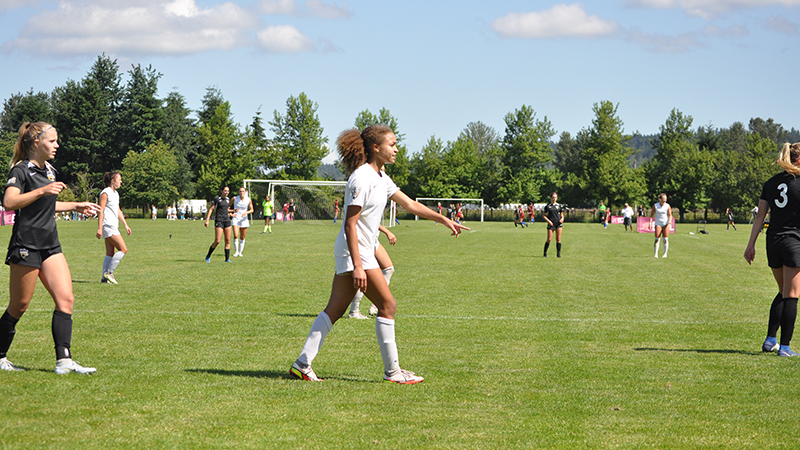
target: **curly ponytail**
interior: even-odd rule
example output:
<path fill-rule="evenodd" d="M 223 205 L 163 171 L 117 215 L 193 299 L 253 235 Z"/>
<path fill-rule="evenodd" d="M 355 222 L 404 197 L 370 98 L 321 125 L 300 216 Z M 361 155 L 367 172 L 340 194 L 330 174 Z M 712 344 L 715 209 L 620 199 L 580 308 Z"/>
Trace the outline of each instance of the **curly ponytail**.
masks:
<path fill-rule="evenodd" d="M 348 175 L 365 163 L 370 161 L 373 149 L 375 145 L 381 145 L 387 134 L 392 133 L 392 129 L 384 125 L 370 125 L 360 132 L 356 129 L 351 129 L 343 131 L 338 137 L 336 142 L 339 155 L 348 173 Z"/>

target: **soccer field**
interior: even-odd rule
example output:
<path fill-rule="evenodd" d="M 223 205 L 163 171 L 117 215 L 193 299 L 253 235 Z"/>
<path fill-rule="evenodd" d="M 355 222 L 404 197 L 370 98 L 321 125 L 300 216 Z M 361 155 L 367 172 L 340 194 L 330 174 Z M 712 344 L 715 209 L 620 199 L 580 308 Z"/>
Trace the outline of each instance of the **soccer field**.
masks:
<path fill-rule="evenodd" d="M 405 221 L 393 230 L 399 242 L 388 249 L 396 268 L 391 287 L 398 303 L 397 338 L 401 366 L 426 377 L 423 383 L 406 387 L 381 382 L 383 369 L 372 320 L 341 319 L 334 327 L 313 366 L 324 383 L 298 382 L 287 375 L 315 318 L 328 300 L 334 265 L 332 250 L 338 226 L 328 222 L 276 223 L 272 234 L 260 234 L 264 222 L 256 221 L 250 229 L 243 257 L 224 265 L 221 245 L 208 264 L 203 261 L 214 234 L 199 221 L 174 222 L 130 219 L 133 235 L 125 238 L 130 250 L 115 274 L 120 285 L 99 284 L 104 247 L 94 236 L 97 222 L 58 222 L 61 242 L 72 271 L 75 294 L 73 352 L 78 363 L 99 369 L 93 376 L 55 376 L 50 322 L 54 304 L 41 284 L 19 326 L 8 358 L 27 372 L 1 372 L 0 448 L 209 448 L 596 448 L 619 447 L 690 448 L 704 447 L 741 448 L 795 447 L 799 436 L 800 390 L 796 379 L 800 360 L 761 353 L 769 305 L 777 290 L 765 261 L 763 235 L 753 267 L 742 259 L 750 228 L 727 232 L 724 225 L 708 225 L 709 235 L 689 235 L 695 224 L 679 224 L 670 239 L 669 259 L 653 258 L 653 234 L 624 234 L 620 225 L 564 224 L 563 258 L 543 257 L 544 224 L 516 230 L 512 223 L 469 223 L 473 230 L 456 239 L 430 221 Z M 11 227 L 0 227 L 0 241 L 8 243 Z M 9 287 L 5 280 L 0 288 L 6 303 Z"/>

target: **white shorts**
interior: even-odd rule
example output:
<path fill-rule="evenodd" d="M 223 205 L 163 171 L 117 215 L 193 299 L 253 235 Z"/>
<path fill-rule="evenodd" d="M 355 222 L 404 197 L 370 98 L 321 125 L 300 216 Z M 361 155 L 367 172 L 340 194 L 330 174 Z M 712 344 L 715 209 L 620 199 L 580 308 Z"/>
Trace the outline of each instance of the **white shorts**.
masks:
<path fill-rule="evenodd" d="M 655 225 L 656 226 L 663 228 L 668 226 L 669 224 L 669 222 L 663 223 L 657 222 L 656 220 Z"/>
<path fill-rule="evenodd" d="M 232 225 L 241 228 L 249 228 L 249 221 L 247 216 L 240 218 L 233 218 L 232 221 Z"/>
<path fill-rule="evenodd" d="M 351 256 L 345 257 L 336 257 L 336 274 L 339 275 L 354 271 L 354 268 Z M 362 266 L 363 270 L 369 270 L 379 268 L 381 268 L 373 252 L 366 255 L 361 254 Z"/>
<path fill-rule="evenodd" d="M 115 235 L 119 235 L 121 234 L 118 227 L 116 227 L 109 225 L 103 225 L 102 230 L 102 238 L 105 239 Z"/>

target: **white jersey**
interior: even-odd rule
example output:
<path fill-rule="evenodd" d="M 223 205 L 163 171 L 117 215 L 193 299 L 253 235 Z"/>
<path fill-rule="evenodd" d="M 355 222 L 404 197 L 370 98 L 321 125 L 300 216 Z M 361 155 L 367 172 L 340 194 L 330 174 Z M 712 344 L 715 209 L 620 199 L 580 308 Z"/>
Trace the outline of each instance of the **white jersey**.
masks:
<path fill-rule="evenodd" d="M 654 221 L 656 226 L 663 227 L 667 226 L 669 223 L 669 213 L 670 205 L 666 201 L 662 207 L 660 204 L 660 202 L 654 203 L 655 215 Z"/>
<path fill-rule="evenodd" d="M 368 164 L 364 164 L 352 173 L 346 185 L 344 210 L 346 211 L 350 205 L 361 207 L 360 217 L 357 226 L 359 251 L 364 269 L 366 270 L 379 267 L 374 257 L 374 251 L 378 244 L 379 227 L 387 201 L 393 195 L 400 190 L 384 171 L 379 174 Z M 334 253 L 337 259 L 344 258 L 350 261 L 348 266 L 352 266 L 351 256 L 347 244 L 345 232 L 345 221 L 343 221 L 334 246 Z M 344 270 L 337 263 L 337 274 L 354 269 Z"/>
<path fill-rule="evenodd" d="M 249 220 L 246 213 L 249 209 L 250 201 L 249 197 L 240 198 L 238 195 L 234 197 L 233 202 L 234 216 L 231 224 L 241 228 L 249 228 Z"/>
<path fill-rule="evenodd" d="M 623 209 L 622 212 L 624 218 L 632 218 L 632 217 L 634 213 L 633 209 L 629 206 L 629 207 Z"/>
<path fill-rule="evenodd" d="M 119 219 L 118 215 L 119 209 L 119 193 L 109 187 L 107 187 L 100 193 L 108 195 L 105 207 L 103 211 L 102 238 L 107 238 L 111 236 L 119 234 Z"/>

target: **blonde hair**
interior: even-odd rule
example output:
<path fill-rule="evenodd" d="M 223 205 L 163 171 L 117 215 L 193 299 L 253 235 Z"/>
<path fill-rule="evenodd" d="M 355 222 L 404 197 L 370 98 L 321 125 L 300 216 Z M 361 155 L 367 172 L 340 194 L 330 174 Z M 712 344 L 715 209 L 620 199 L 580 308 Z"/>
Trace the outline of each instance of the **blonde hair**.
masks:
<path fill-rule="evenodd" d="M 14 147 L 14 153 L 10 165 L 12 167 L 20 161 L 27 159 L 29 159 L 31 150 L 36 140 L 40 139 L 44 133 L 54 127 L 47 122 L 37 122 L 33 123 L 29 122 L 25 122 L 19 129 L 19 135 Z"/>
<path fill-rule="evenodd" d="M 800 158 L 800 143 L 788 144 L 790 143 L 785 143 L 782 148 L 775 163 L 785 170 L 787 172 L 794 175 L 800 175 L 800 166 L 798 166 L 798 158 Z"/>
<path fill-rule="evenodd" d="M 374 145 L 380 145 L 388 134 L 393 132 L 390 127 L 383 125 L 370 125 L 360 132 L 356 129 L 351 129 L 343 131 L 339 136 L 336 143 L 339 155 L 348 173 L 349 174 L 365 163 L 370 161 Z"/>

